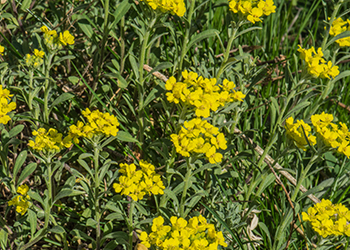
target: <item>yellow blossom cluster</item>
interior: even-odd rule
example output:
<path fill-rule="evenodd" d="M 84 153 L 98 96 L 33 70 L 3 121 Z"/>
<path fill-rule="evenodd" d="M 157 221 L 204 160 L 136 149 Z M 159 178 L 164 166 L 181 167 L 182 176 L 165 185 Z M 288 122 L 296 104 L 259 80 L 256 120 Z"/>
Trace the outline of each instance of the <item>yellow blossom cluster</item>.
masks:
<path fill-rule="evenodd" d="M 28 144 L 28 146 L 29 146 L 35 150 L 40 151 L 41 151 L 45 154 L 55 154 L 61 151 L 64 147 L 69 148 L 72 144 L 72 139 L 69 135 L 62 139 L 63 135 L 56 130 L 57 129 L 50 128 L 47 132 L 45 128 L 40 128 L 36 131 L 33 131 L 32 134 L 35 138 L 34 140 L 30 140 Z"/>
<path fill-rule="evenodd" d="M 43 63 L 43 58 L 45 54 L 45 52 L 43 51 L 39 51 L 38 49 L 34 49 L 33 55 L 29 54 L 26 54 L 25 59 L 26 65 L 29 67 L 37 68 L 38 67 Z"/>
<path fill-rule="evenodd" d="M 325 145 L 333 148 L 337 148 L 338 152 L 350 158 L 350 133 L 346 124 L 339 122 L 339 124 L 332 123 L 333 119 L 333 115 L 324 113 L 311 116 L 311 121 L 316 130 L 317 134 L 322 140 L 325 144 Z"/>
<path fill-rule="evenodd" d="M 198 74 L 194 72 L 188 72 L 186 69 L 182 74 L 183 78 L 183 82 L 177 82 L 174 77 L 170 77 L 165 86 L 168 91 L 167 96 L 168 101 L 176 103 L 182 102 L 185 105 L 190 105 L 194 107 L 196 116 L 205 118 L 210 116 L 210 110 L 215 111 L 221 106 L 224 106 L 226 103 L 236 101 L 242 101 L 245 96 L 241 91 L 234 91 L 235 85 L 232 81 L 224 80 L 222 84 L 216 84 L 217 80 L 214 78 L 209 79 L 201 77 L 198 77 Z"/>
<path fill-rule="evenodd" d="M 208 159 L 210 163 L 220 163 L 223 157 L 221 153 L 217 153 L 217 149 L 221 149 L 225 150 L 227 147 L 227 143 L 224 134 L 219 132 L 219 128 L 215 127 L 205 120 L 201 120 L 200 118 L 195 118 L 191 120 L 184 122 L 184 125 L 181 129 L 178 134 L 172 134 L 171 139 L 175 146 L 177 152 L 181 154 L 182 156 L 187 157 L 194 153 L 197 154 L 205 154 Z"/>
<path fill-rule="evenodd" d="M 10 94 L 10 91 L 6 89 L 3 89 L 2 85 L 0 85 L 0 123 L 5 124 L 7 124 L 11 119 L 7 114 L 15 109 L 16 109 L 16 103 L 14 102 L 10 102 L 9 104 L 10 98 L 14 95 Z"/>
<path fill-rule="evenodd" d="M 72 45 L 74 44 L 74 36 L 70 34 L 71 33 L 67 30 L 62 33 L 61 33 L 58 35 L 56 30 L 49 30 L 46 26 L 42 26 L 41 29 L 42 32 L 44 32 L 44 42 L 49 49 L 54 50 L 60 49 L 63 47 L 61 46 L 66 46 L 67 44 Z"/>
<path fill-rule="evenodd" d="M 350 133 L 348 129 L 347 125 L 341 122 L 338 124 L 333 123 L 333 115 L 323 112 L 320 114 L 316 114 L 311 116 L 311 120 L 313 127 L 316 132 L 317 138 L 317 142 L 322 142 L 328 147 L 336 149 L 338 153 L 343 154 L 349 158 L 350 158 Z M 285 128 L 288 136 L 292 138 L 296 143 L 297 146 L 305 151 L 305 146 L 308 145 L 307 140 L 308 140 L 310 144 L 314 145 L 316 144 L 316 140 L 315 136 L 311 135 L 311 127 L 303 121 L 298 119 L 296 123 L 294 123 L 294 118 L 290 117 L 286 120 Z"/>
<path fill-rule="evenodd" d="M 104 136 L 116 136 L 119 130 L 118 128 L 119 124 L 118 119 L 114 116 L 107 113 L 103 113 L 98 110 L 90 111 L 88 107 L 85 111 L 82 111 L 83 116 L 88 120 L 86 124 L 78 120 L 77 125 L 71 125 L 70 128 L 69 134 L 75 143 L 79 143 L 78 137 L 85 137 L 91 140 L 95 136 L 99 137 Z"/>
<path fill-rule="evenodd" d="M 316 232 L 324 238 L 331 235 L 339 236 L 343 235 L 350 236 L 350 210 L 340 203 L 338 204 L 334 204 L 329 200 L 322 199 L 320 203 L 315 204 L 313 207 L 309 207 L 307 213 L 303 212 L 302 217 L 304 221 L 309 221 Z"/>
<path fill-rule="evenodd" d="M 4 55 L 4 50 L 6 49 L 4 47 L 0 45 L 0 55 Z"/>
<path fill-rule="evenodd" d="M 223 235 L 221 231 L 217 232 L 213 224 L 209 224 L 203 216 L 201 215 L 192 218 L 188 221 L 182 218 L 178 218 L 174 216 L 170 218 L 171 226 L 164 225 L 164 218 L 160 216 L 154 219 L 153 218 L 152 231 L 149 235 L 145 232 L 142 232 L 140 238 L 144 246 L 149 247 L 153 246 L 159 249 L 176 249 L 199 250 L 217 250 L 219 245 L 227 248 Z"/>
<path fill-rule="evenodd" d="M 169 12 L 170 13 L 173 15 L 175 14 L 180 17 L 181 17 L 185 14 L 186 10 L 186 8 L 185 4 L 183 0 L 142 0 L 140 1 L 145 1 L 153 10 L 157 10 L 157 9 L 165 13 Z"/>
<path fill-rule="evenodd" d="M 285 126 L 286 132 L 287 130 L 287 135 L 294 140 L 297 146 L 305 151 L 306 150 L 305 146 L 307 146 L 309 141 L 310 144 L 315 145 L 316 143 L 316 137 L 310 134 L 311 130 L 311 127 L 302 120 L 297 120 L 294 124 L 294 121 L 293 117 L 289 117 L 286 121 Z"/>
<path fill-rule="evenodd" d="M 136 164 L 120 164 L 120 168 L 119 173 L 123 174 L 119 178 L 119 183 L 114 183 L 113 187 L 116 193 L 120 193 L 124 195 L 130 196 L 134 201 L 141 200 L 146 194 L 151 195 L 163 194 L 164 186 L 160 175 L 155 173 L 155 167 L 151 164 L 142 160 L 139 162 L 140 170 L 136 170 Z"/>
<path fill-rule="evenodd" d="M 239 12 L 241 14 L 247 18 L 247 20 L 253 23 L 258 22 L 262 22 L 262 20 L 260 19 L 263 15 L 268 16 L 272 13 L 275 13 L 276 6 L 274 4 L 273 0 L 230 0 L 229 3 L 229 7 L 232 12 L 237 13 Z"/>
<path fill-rule="evenodd" d="M 345 22 L 341 17 L 338 17 L 332 24 L 329 33 L 332 36 L 336 36 L 346 31 L 350 31 L 350 21 L 348 18 Z M 339 46 L 343 47 L 346 46 L 346 47 L 350 46 L 350 37 L 346 37 L 336 40 L 336 41 L 339 45 Z"/>
<path fill-rule="evenodd" d="M 304 59 L 307 64 L 309 74 L 317 78 L 317 77 L 326 78 L 330 79 L 331 77 L 334 78 L 339 74 L 338 66 L 333 66 L 331 61 L 326 62 L 323 56 L 322 48 L 318 48 L 317 53 L 314 47 L 312 47 L 309 49 L 303 49 L 299 44 L 299 48 L 298 50 L 301 54 L 301 58 Z"/>
<path fill-rule="evenodd" d="M 27 194 L 28 190 L 29 192 L 29 187 L 25 184 L 20 186 L 17 188 L 17 193 L 19 193 L 19 195 L 17 195 L 11 199 L 8 203 L 9 206 L 15 205 L 16 207 L 16 211 L 22 215 L 24 215 L 28 209 L 30 204 L 29 200 L 29 196 Z"/>

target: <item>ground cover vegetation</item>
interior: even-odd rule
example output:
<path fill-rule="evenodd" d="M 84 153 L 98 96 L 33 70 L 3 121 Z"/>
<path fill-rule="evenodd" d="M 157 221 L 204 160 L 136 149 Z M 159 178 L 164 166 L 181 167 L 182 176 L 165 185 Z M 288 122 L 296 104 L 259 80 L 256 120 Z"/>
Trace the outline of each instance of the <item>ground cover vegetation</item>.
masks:
<path fill-rule="evenodd" d="M 315 1 L 281 0 L 161 0 L 38 0 L 0 0 L 0 7 L 0 226 L 0 249 L 211 249 L 348 249 L 350 232 L 350 134 L 349 130 L 350 92 L 350 27 L 349 2 L 341 0 Z"/>

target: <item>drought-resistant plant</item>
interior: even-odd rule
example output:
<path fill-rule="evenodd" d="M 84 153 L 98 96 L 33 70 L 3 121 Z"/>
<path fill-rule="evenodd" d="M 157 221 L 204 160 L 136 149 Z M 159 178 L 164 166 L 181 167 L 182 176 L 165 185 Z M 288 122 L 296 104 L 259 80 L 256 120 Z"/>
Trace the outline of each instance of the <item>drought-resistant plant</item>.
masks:
<path fill-rule="evenodd" d="M 173 249 L 322 249 L 349 248 L 350 137 L 348 120 L 349 92 L 349 3 L 342 0 L 330 1 L 236 0 L 150 0 L 132 1 L 128 0 L 80 1 L 55 0 L 51 1 L 1 1 L 0 6 L 0 207 L 0 245 L 1 249 Z"/>

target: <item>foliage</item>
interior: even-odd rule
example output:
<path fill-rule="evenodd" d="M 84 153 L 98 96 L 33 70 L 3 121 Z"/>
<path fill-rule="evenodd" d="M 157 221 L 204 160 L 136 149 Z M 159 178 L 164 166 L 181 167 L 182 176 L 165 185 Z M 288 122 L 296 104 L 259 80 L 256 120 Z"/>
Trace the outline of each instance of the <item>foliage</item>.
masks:
<path fill-rule="evenodd" d="M 348 249 L 349 239 L 350 163 L 349 104 L 349 3 L 343 0 L 321 1 L 292 1 L 174 0 L 164 1 L 100 0 L 23 1 L 0 1 L 0 192 L 0 249 L 240 249 Z"/>

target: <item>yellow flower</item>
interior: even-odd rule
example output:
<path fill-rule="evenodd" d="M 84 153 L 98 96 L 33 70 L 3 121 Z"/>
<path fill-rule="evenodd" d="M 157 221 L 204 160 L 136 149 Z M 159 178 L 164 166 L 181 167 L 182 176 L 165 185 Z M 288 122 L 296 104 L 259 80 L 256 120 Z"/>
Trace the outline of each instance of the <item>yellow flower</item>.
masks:
<path fill-rule="evenodd" d="M 114 183 L 113 187 L 116 193 L 120 193 L 124 195 L 130 196 L 135 201 L 143 199 L 146 194 L 150 195 L 151 194 L 157 195 L 158 194 L 163 194 L 165 188 L 161 179 L 160 175 L 155 173 L 155 167 L 151 164 L 141 160 L 139 164 L 140 164 L 141 170 L 136 170 L 136 164 L 120 164 L 120 168 L 119 173 L 122 174 L 119 178 L 119 183 Z"/>
<path fill-rule="evenodd" d="M 165 12 L 169 12 L 173 15 L 175 14 L 181 17 L 185 14 L 186 10 L 185 4 L 183 0 L 168 0 L 164 1 L 152 0 L 144 0 L 153 10 L 159 9 L 162 12 L 167 13 Z"/>
<path fill-rule="evenodd" d="M 4 47 L 0 45 L 0 55 L 4 55 L 4 50 L 6 49 Z"/>
<path fill-rule="evenodd" d="M 71 33 L 67 30 L 63 32 L 63 35 L 61 32 L 59 38 L 61 43 L 64 45 L 68 45 L 66 44 L 73 45 L 74 43 L 74 36 L 70 34 Z"/>
<path fill-rule="evenodd" d="M 308 50 L 304 49 L 299 45 L 299 49 L 297 50 L 301 53 L 300 56 L 303 60 L 304 59 L 307 65 L 308 72 L 313 76 L 315 77 L 328 78 L 335 78 L 339 73 L 338 66 L 332 66 L 332 62 L 330 61 L 326 62 L 324 58 L 323 57 L 323 53 L 321 48 L 318 48 L 317 53 L 316 52 L 314 47 L 313 47 L 309 49 Z"/>
<path fill-rule="evenodd" d="M 40 151 L 44 153 L 54 154 L 60 152 L 64 147 L 68 148 L 72 145 L 71 141 L 72 137 L 68 136 L 66 138 L 62 139 L 62 135 L 63 134 L 59 133 L 56 129 L 50 128 L 47 132 L 45 128 L 40 128 L 36 131 L 33 131 L 32 134 L 35 138 L 34 140 L 30 140 L 28 144 L 28 146 L 29 146 L 35 150 Z"/>
<path fill-rule="evenodd" d="M 16 103 L 14 102 L 10 102 L 9 104 L 10 99 L 13 95 L 12 94 L 11 95 L 9 90 L 5 89 L 2 88 L 2 85 L 0 85 L 0 123 L 5 124 L 7 124 L 11 119 L 7 114 L 12 111 L 16 109 Z"/>
<path fill-rule="evenodd" d="M 17 188 L 17 193 L 21 194 L 12 198 L 8 203 L 9 206 L 13 206 L 12 205 L 16 206 L 16 212 L 21 213 L 19 214 L 24 215 L 28 209 L 30 204 L 29 200 L 28 202 L 29 197 L 27 194 L 28 190 L 29 192 L 29 188 L 25 183 Z"/>
<path fill-rule="evenodd" d="M 160 216 L 153 219 L 152 232 L 149 234 L 142 232 L 140 238 L 142 244 L 149 248 L 152 246 L 158 249 L 209 249 L 217 249 L 219 245 L 227 247 L 222 232 L 217 232 L 213 224 L 209 224 L 204 217 L 200 215 L 200 216 L 191 218 L 188 222 L 182 218 L 178 218 L 174 216 L 170 218 L 171 226 L 164 225 L 164 219 Z"/>

